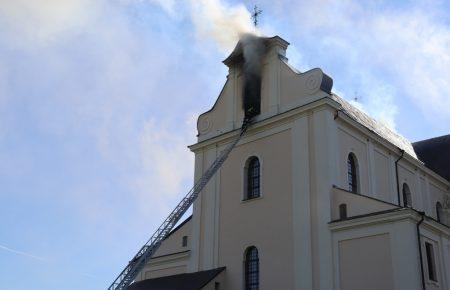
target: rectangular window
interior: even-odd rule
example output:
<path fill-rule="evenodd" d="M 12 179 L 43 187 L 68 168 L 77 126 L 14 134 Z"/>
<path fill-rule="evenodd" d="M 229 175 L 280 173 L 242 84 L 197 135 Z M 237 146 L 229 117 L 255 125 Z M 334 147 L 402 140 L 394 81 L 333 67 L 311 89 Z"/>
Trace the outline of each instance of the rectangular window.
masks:
<path fill-rule="evenodd" d="M 436 264 L 433 246 L 431 243 L 425 242 L 426 255 L 428 272 L 428 276 L 429 280 L 437 282 Z"/>
<path fill-rule="evenodd" d="M 340 220 L 341 219 L 346 219 L 347 217 L 347 208 L 346 204 L 343 204 L 339 205 Z"/>
<path fill-rule="evenodd" d="M 183 236 L 182 239 L 182 247 L 187 247 L 188 241 L 188 236 Z"/>

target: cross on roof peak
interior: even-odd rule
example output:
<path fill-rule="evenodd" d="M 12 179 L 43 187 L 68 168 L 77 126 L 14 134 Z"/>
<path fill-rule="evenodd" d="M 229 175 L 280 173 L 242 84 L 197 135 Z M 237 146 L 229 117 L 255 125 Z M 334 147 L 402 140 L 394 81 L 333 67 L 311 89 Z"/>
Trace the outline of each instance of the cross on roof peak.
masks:
<path fill-rule="evenodd" d="M 256 6 L 258 5 L 255 5 L 254 8 L 252 15 L 253 22 L 255 27 L 258 25 L 258 18 L 259 16 L 263 11 Z"/>

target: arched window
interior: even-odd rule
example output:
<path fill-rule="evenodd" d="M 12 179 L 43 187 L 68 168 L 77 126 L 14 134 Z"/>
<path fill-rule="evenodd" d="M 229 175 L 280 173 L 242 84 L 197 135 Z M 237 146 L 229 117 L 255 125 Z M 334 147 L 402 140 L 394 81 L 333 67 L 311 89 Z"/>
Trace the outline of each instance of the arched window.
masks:
<path fill-rule="evenodd" d="M 347 217 L 347 205 L 345 204 L 340 204 L 339 207 L 339 211 L 340 219 L 346 219 Z"/>
<path fill-rule="evenodd" d="M 245 259 L 244 263 L 245 267 L 245 289 L 248 290 L 258 290 L 259 288 L 259 258 L 258 251 L 256 247 L 252 246 L 247 249 L 245 255 Z"/>
<path fill-rule="evenodd" d="M 348 184 L 349 191 L 354 193 L 358 193 L 358 186 L 357 161 L 355 155 L 351 152 L 348 156 L 347 162 Z"/>
<path fill-rule="evenodd" d="M 437 202 L 436 205 L 436 212 L 437 220 L 438 222 L 442 222 L 443 212 L 442 204 L 439 202 Z"/>
<path fill-rule="evenodd" d="M 245 199 L 251 199 L 256 198 L 260 196 L 260 163 L 258 158 L 256 157 L 252 157 L 247 161 L 246 172 L 246 190 Z"/>
<path fill-rule="evenodd" d="M 412 206 L 412 198 L 411 193 L 409 187 L 405 182 L 403 185 L 402 194 L 403 192 L 403 206 L 411 208 Z"/>

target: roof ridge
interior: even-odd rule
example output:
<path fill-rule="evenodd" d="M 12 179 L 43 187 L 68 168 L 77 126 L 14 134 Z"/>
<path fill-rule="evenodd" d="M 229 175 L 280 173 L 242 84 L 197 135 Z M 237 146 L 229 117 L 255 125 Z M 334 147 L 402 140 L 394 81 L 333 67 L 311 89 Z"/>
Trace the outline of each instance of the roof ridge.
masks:
<path fill-rule="evenodd" d="M 448 138 L 450 138 L 450 134 L 446 134 L 446 135 L 437 136 L 421 140 L 416 141 L 411 144 L 416 144 L 421 142 L 425 142 L 433 140 Z"/>

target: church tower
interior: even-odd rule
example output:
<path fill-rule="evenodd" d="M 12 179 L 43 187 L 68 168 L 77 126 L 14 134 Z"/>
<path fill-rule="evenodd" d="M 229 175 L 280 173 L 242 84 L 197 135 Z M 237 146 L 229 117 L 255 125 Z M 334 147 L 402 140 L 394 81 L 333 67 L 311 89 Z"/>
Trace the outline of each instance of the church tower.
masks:
<path fill-rule="evenodd" d="M 224 63 L 230 68 L 226 83 L 212 109 L 198 117 L 198 143 L 189 148 L 195 153 L 195 179 L 199 178 L 204 170 L 239 133 L 239 129 L 248 112 L 246 98 L 256 112 L 252 125 L 219 171 L 209 183 L 195 204 L 192 225 L 192 257 L 190 261 L 190 271 L 198 271 L 227 265 L 226 289 L 240 289 L 243 261 L 248 250 L 256 249 L 260 262 L 261 284 L 265 284 L 265 289 L 292 289 L 312 283 L 311 279 L 313 244 L 330 242 L 330 236 L 317 233 L 311 238 L 311 222 L 325 225 L 330 219 L 328 208 L 318 208 L 316 198 L 325 199 L 331 187 L 333 178 L 329 163 L 332 152 L 331 144 L 334 110 L 326 104 L 332 100 L 326 98 L 331 92 L 332 80 L 319 69 L 314 69 L 304 73 L 295 70 L 287 63 L 286 52 L 289 43 L 277 36 L 270 38 L 258 39 L 258 45 L 241 41 Z M 247 46 L 260 55 L 256 57 L 258 64 L 245 64 Z M 326 263 L 314 265 L 319 268 L 330 264 L 331 253 L 321 253 Z M 247 66 L 259 66 L 254 70 L 261 73 L 249 75 Z M 316 172 L 330 172 L 317 180 Z M 320 277 L 319 281 L 329 287 L 331 282 Z M 312 164 L 310 151 L 314 152 L 313 158 L 319 162 Z M 323 269 L 328 272 L 332 269 Z"/>

